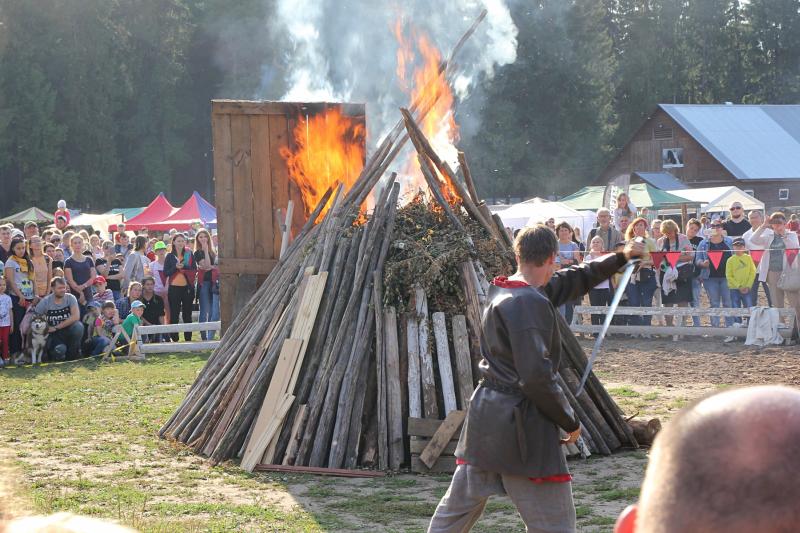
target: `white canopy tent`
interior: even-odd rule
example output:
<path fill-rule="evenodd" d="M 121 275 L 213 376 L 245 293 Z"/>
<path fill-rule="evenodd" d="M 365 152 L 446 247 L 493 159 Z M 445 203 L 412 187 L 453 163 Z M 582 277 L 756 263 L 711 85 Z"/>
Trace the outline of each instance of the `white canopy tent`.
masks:
<path fill-rule="evenodd" d="M 77 226 L 89 226 L 96 230 L 99 230 L 105 233 L 110 226 L 116 226 L 116 224 L 124 222 L 122 214 L 114 214 L 110 213 L 98 214 L 81 214 L 71 220 L 69 225 Z"/>
<path fill-rule="evenodd" d="M 515 230 L 538 223 L 543 223 L 552 217 L 558 223 L 563 221 L 568 223 L 572 226 L 581 228 L 582 236 L 585 236 L 592 226 L 592 218 L 559 202 L 552 202 L 537 197 L 513 205 L 497 213 L 504 225 Z"/>
<path fill-rule="evenodd" d="M 686 198 L 688 200 L 701 203 L 700 212 L 704 213 L 709 212 L 727 212 L 733 202 L 738 202 L 742 204 L 744 210 L 747 211 L 756 209 L 763 210 L 766 205 L 754 197 L 735 186 L 726 186 L 724 187 L 718 187 L 691 189 L 672 190 L 667 192 L 672 194 Z"/>

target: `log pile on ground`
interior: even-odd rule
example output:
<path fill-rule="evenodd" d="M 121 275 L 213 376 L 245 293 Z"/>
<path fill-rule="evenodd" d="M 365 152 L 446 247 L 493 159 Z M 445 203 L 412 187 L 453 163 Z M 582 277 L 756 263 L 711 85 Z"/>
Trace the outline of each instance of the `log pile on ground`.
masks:
<path fill-rule="evenodd" d="M 457 431 L 478 378 L 477 363 L 480 357 L 480 319 L 489 277 L 513 271 L 513 256 L 507 234 L 476 194 L 463 153 L 460 157 L 460 177 L 437 156 L 413 118 L 423 117 L 433 102 L 417 102 L 381 143 L 350 190 L 329 189 L 271 273 L 234 320 L 174 415 L 160 430 L 160 437 L 180 442 L 216 463 L 238 457 L 246 471 L 267 464 L 338 469 L 364 467 L 395 470 L 409 464 L 422 472 L 436 465 L 443 453 L 452 455 Z M 585 436 L 566 453 L 588 455 L 638 445 L 621 412 L 593 374 L 584 393 L 576 398 L 573 393 L 586 363 L 585 354 L 563 320 L 564 353 L 560 382 L 582 423 Z M 395 175 L 384 176 L 389 165 L 408 138 L 413 143 L 428 190 L 402 207 L 398 207 L 400 188 Z M 375 210 L 368 216 L 361 210 L 365 200 L 375 190 Z M 320 218 L 324 206 L 332 207 Z"/>

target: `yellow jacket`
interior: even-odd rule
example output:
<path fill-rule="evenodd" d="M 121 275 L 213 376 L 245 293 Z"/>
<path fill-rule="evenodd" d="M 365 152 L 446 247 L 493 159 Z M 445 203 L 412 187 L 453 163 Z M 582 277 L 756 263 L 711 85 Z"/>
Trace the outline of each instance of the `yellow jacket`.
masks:
<path fill-rule="evenodd" d="M 755 280 L 756 272 L 756 267 L 751 257 L 746 253 L 741 256 L 733 255 L 729 258 L 726 264 L 726 276 L 729 289 L 737 289 L 745 287 L 750 288 Z"/>

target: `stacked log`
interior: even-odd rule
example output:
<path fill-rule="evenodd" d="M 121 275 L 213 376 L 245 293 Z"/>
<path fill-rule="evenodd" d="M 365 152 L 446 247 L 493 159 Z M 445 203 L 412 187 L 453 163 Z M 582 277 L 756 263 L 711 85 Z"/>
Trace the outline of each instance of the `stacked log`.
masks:
<path fill-rule="evenodd" d="M 396 470 L 409 464 L 421 470 L 454 466 L 454 460 L 438 458 L 454 451 L 453 443 L 479 376 L 481 313 L 486 298 L 488 262 L 476 250 L 487 243 L 500 255 L 509 255 L 510 238 L 477 196 L 464 155 L 460 153 L 460 177 L 437 155 L 413 118 L 424 116 L 436 101 L 416 101 L 376 149 L 350 190 L 329 189 L 299 233 L 286 248 L 273 271 L 245 305 L 198 376 L 181 405 L 160 430 L 160 437 L 182 443 L 214 464 L 240 456 L 242 467 L 250 471 L 268 464 L 335 469 L 365 467 Z M 386 294 L 386 261 L 398 243 L 395 233 L 400 187 L 395 175 L 384 176 L 390 163 L 410 138 L 430 192 L 425 208 L 439 214 L 468 253 L 450 267 L 461 295 L 459 309 L 440 307 L 441 295 L 414 282 L 401 289 L 408 301 L 402 310 Z M 591 375 L 585 392 L 576 398 L 575 388 L 587 358 L 566 324 L 560 319 L 564 353 L 558 378 L 585 431 L 581 442 L 565 451 L 570 454 L 610 453 L 624 446 L 638 446 L 633 432 L 597 378 Z M 373 213 L 362 212 L 366 197 L 378 189 Z M 449 204 L 440 186 L 456 191 L 457 200 Z M 441 67 L 450 74 L 450 60 Z M 331 208 L 320 218 L 324 206 Z"/>

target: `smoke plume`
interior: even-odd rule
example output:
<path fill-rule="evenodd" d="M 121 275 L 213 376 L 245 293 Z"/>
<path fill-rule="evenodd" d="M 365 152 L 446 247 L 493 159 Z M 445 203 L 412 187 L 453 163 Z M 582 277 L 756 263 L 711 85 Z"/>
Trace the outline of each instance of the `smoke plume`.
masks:
<path fill-rule="evenodd" d="M 459 101 L 478 89 L 483 81 L 492 78 L 496 68 L 516 61 L 517 30 L 504 0 L 411 0 L 398 4 L 369 0 L 276 0 L 274 13 L 266 15 L 270 28 L 285 37 L 278 68 L 262 66 L 262 82 L 253 97 L 257 99 L 295 101 L 337 101 L 366 103 L 370 139 L 373 143 L 399 119 L 399 106 L 408 105 L 409 96 L 401 90 L 396 74 L 398 43 L 393 31 L 399 20 L 408 38 L 415 32 L 427 35 L 445 57 L 482 9 L 487 9 L 487 16 L 456 58 L 460 70 L 452 86 Z"/>

